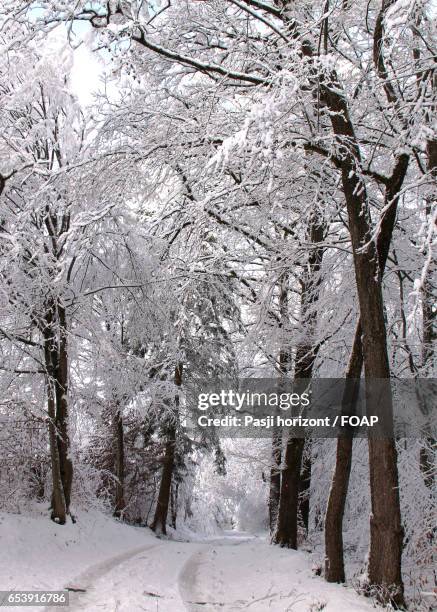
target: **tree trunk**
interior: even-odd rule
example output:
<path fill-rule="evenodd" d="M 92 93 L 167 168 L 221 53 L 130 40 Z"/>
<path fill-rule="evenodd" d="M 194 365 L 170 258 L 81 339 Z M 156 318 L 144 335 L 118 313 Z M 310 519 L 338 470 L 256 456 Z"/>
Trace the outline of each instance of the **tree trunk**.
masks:
<path fill-rule="evenodd" d="M 299 495 L 299 510 L 305 532 L 308 536 L 309 525 L 310 503 L 311 471 L 312 469 L 312 459 L 311 455 L 312 449 L 312 441 L 308 438 L 304 444 Z"/>
<path fill-rule="evenodd" d="M 51 381 L 48 379 L 47 384 L 48 408 L 49 438 L 52 480 L 51 513 L 51 519 L 60 524 L 65 524 L 66 520 L 67 511 L 61 476 L 57 439 L 57 433 L 55 423 L 55 408 L 54 395 Z"/>
<path fill-rule="evenodd" d="M 305 440 L 303 439 L 290 437 L 287 442 L 284 461 L 285 466 L 282 472 L 280 497 L 276 529 L 272 542 L 283 547 L 297 549 L 298 517 L 302 459 Z M 315 215 L 309 222 L 309 242 L 315 246 L 309 254 L 308 261 L 301 283 L 301 324 L 305 337 L 311 338 L 316 321 L 316 311 L 315 306 L 319 298 L 320 272 L 324 252 L 324 248 L 316 245 L 324 241 L 325 227 Z M 302 340 L 296 349 L 295 368 L 295 380 L 306 379 L 311 379 L 318 348 Z"/>
<path fill-rule="evenodd" d="M 342 531 L 345 506 L 349 482 L 352 460 L 353 436 L 341 434 L 337 442 L 336 463 L 328 501 L 325 519 L 325 579 L 329 582 L 345 582 L 343 543 L 343 536 Z M 342 413 L 353 413 L 358 396 L 359 383 L 362 367 L 362 361 L 361 326 L 359 321 L 355 333 L 353 347 L 346 375 L 347 379 L 342 406 Z"/>
<path fill-rule="evenodd" d="M 359 300 L 364 362 L 368 394 L 368 412 L 381 416 L 378 403 L 373 401 L 371 390 L 373 379 L 389 379 L 390 375 L 387 348 L 380 271 L 376 246 L 372 239 L 370 213 L 365 186 L 360 177 L 361 158 L 345 98 L 339 93 L 341 86 L 336 78 L 331 78 L 331 83 L 321 85 L 321 97 L 330 110 L 330 118 L 335 136 L 342 151 L 341 174 L 343 190 L 345 195 L 354 260 L 356 283 Z M 369 459 L 372 514 L 370 524 L 369 583 L 378 587 L 382 601 L 400 605 L 404 604 L 401 563 L 403 532 L 401 521 L 398 482 L 396 446 L 393 439 L 369 439 Z M 392 420 L 391 392 L 385 396 L 385 420 Z"/>
<path fill-rule="evenodd" d="M 119 403 L 117 403 L 115 412 L 113 425 L 114 429 L 115 455 L 114 469 L 116 478 L 115 492 L 114 509 L 113 515 L 116 517 L 121 517 L 126 506 L 124 498 L 124 466 L 125 462 L 124 453 L 124 442 L 123 419 L 122 417 Z"/>
<path fill-rule="evenodd" d="M 285 467 L 282 472 L 280 499 L 276 530 L 274 535 L 273 542 L 283 547 L 297 549 L 298 521 L 298 500 L 300 480 L 300 475 L 303 449 L 305 440 L 301 438 L 294 439 L 290 438 L 287 443 L 285 455 Z"/>
<path fill-rule="evenodd" d="M 176 483 L 171 486 L 170 509 L 171 511 L 171 525 L 173 529 L 176 529 L 177 520 L 178 506 L 178 499 L 179 483 Z"/>
<path fill-rule="evenodd" d="M 345 505 L 349 482 L 352 459 L 353 440 L 351 435 L 340 435 L 337 444 L 336 463 L 327 508 L 325 520 L 325 577 L 328 582 L 345 582 L 342 530 Z M 400 190 L 402 186 L 408 167 L 409 157 L 403 154 L 398 159 L 394 167 L 392 176 L 387 185 L 385 196 L 385 213 L 381 221 L 379 234 L 377 238 L 377 251 L 381 277 L 384 271 L 388 255 L 395 222 Z M 362 331 L 360 318 L 357 324 L 350 358 L 345 378 L 351 381 L 346 383 L 345 394 L 343 401 L 343 412 L 354 410 L 358 395 L 358 380 L 361 376 L 363 361 Z"/>
<path fill-rule="evenodd" d="M 176 423 L 178 416 L 179 397 L 176 394 L 175 403 L 175 414 L 173 420 L 167 429 L 167 438 L 165 448 L 162 473 L 157 503 L 154 518 L 151 527 L 156 533 L 166 535 L 166 527 L 170 498 L 170 493 L 175 460 L 176 432 Z M 182 384 L 182 364 L 178 364 L 175 369 L 175 385 L 179 388 Z"/>
<path fill-rule="evenodd" d="M 269 515 L 270 537 L 274 537 L 278 513 L 280 497 L 281 483 L 282 441 L 282 428 L 274 428 L 272 436 L 271 467 L 270 472 L 269 507 Z M 287 272 L 281 275 L 279 287 L 279 326 L 282 332 L 281 343 L 281 347 L 279 353 L 279 371 L 281 379 L 285 379 L 289 371 L 291 359 L 291 352 L 285 337 L 288 333 L 287 325 L 289 320 L 288 303 L 288 293 L 289 273 Z"/>
<path fill-rule="evenodd" d="M 67 342 L 66 315 L 64 307 L 58 304 L 57 309 L 59 328 L 59 341 L 54 348 L 56 352 L 55 373 L 56 417 L 57 439 L 62 483 L 64 492 L 67 514 L 70 513 L 71 494 L 73 475 L 73 469 L 72 462 L 69 456 L 70 444 L 68 432 L 68 363 Z"/>
<path fill-rule="evenodd" d="M 60 440 L 61 436 L 66 433 L 66 424 L 61 421 L 64 414 L 60 408 L 59 402 L 66 402 L 66 398 L 61 397 L 59 375 L 65 375 L 66 362 L 64 355 L 61 367 L 59 367 L 60 357 L 59 348 L 56 341 L 55 306 L 52 301 L 47 307 L 44 327 L 42 331 L 44 348 L 44 355 L 46 370 L 46 380 L 49 425 L 49 436 L 52 479 L 51 519 L 64 525 L 69 509 L 70 498 L 65 493 L 69 494 L 68 482 L 66 478 L 65 463 L 66 458 L 64 441 Z M 61 451 L 65 454 L 61 457 Z"/>
<path fill-rule="evenodd" d="M 151 528 L 158 534 L 162 534 L 166 535 L 166 527 L 170 496 L 172 477 L 174 466 L 174 461 L 176 438 L 176 427 L 172 424 L 167 431 L 167 437 L 163 462 L 163 467 L 157 503 L 154 517 Z"/>
<path fill-rule="evenodd" d="M 280 498 L 281 476 L 281 470 L 280 470 L 282 451 L 282 429 L 276 428 L 273 433 L 272 438 L 272 450 L 271 459 L 270 478 L 269 501 L 269 516 L 270 536 L 274 534 L 277 518 Z"/>

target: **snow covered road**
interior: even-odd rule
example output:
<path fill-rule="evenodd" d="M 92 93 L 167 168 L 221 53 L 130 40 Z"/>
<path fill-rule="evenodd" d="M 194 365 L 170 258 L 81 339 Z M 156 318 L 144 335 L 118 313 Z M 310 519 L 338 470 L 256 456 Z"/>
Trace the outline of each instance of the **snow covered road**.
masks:
<path fill-rule="evenodd" d="M 159 539 L 147 528 L 131 527 L 98 513 L 81 513 L 76 524 L 57 525 L 48 520 L 42 508 L 41 514 L 34 517 L 0 514 L 0 583 L 3 589 L 30 590 L 51 590 L 71 587 L 84 592 L 70 592 L 70 608 L 47 608 L 44 612 L 66 610 L 73 612 L 226 612 L 246 610 L 250 612 L 369 612 L 374 609 L 369 601 L 356 595 L 350 588 L 328 584 L 311 571 L 311 556 L 304 552 L 288 550 L 269 545 L 264 538 L 236 532 L 225 532 L 218 537 L 189 541 Z M 30 608 L 14 607 L 17 612 Z"/>
<path fill-rule="evenodd" d="M 237 610 L 287 612 L 315 612 L 322 609 L 327 612 L 368 612 L 373 609 L 370 603 L 344 587 L 328 584 L 312 574 L 308 554 L 269 546 L 265 540 L 237 533 L 227 533 L 220 538 L 206 540 L 198 543 L 158 540 L 153 544 L 110 559 L 91 568 L 72 582 L 71 586 L 86 589 L 86 593 L 72 593 L 69 612 L 135 612 L 139 611 L 162 612 L 228 612 Z"/>

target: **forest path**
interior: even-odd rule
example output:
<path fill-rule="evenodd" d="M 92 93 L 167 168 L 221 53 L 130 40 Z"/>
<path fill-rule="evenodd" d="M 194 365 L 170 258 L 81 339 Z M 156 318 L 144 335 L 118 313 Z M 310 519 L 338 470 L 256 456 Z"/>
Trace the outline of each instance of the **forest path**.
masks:
<path fill-rule="evenodd" d="M 111 558 L 90 568 L 68 584 L 85 592 L 71 592 L 69 612 L 228 612 L 246 610 L 250 612 L 313 612 L 321 609 L 325 612 L 368 612 L 373 609 L 372 604 L 345 587 L 328 584 L 311 573 L 311 561 L 307 553 L 271 547 L 265 539 L 238 532 L 225 532 L 221 537 L 204 539 L 198 542 L 185 542 L 166 540 L 149 540 L 148 544 Z M 59 610 L 53 607 L 45 610 Z"/>
<path fill-rule="evenodd" d="M 319 610 L 326 612 L 369 612 L 374 609 L 371 603 L 344 586 L 329 584 L 311 571 L 311 559 L 307 553 L 271 546 L 266 538 L 250 536 L 244 533 L 228 532 L 222 538 L 205 542 L 186 562 L 179 575 L 179 591 L 187 612 L 234 612 L 238 611 L 259 612 L 315 612 Z M 180 612 L 176 608 L 171 612 Z"/>
<path fill-rule="evenodd" d="M 251 541 L 254 537 L 247 534 L 233 531 L 234 532 L 224 532 L 223 537 L 208 541 L 198 550 L 193 553 L 182 568 L 179 577 L 179 591 L 187 612 L 224 610 L 225 604 L 226 585 L 223 570 L 220 566 L 222 558 L 219 548 L 240 545 Z"/>

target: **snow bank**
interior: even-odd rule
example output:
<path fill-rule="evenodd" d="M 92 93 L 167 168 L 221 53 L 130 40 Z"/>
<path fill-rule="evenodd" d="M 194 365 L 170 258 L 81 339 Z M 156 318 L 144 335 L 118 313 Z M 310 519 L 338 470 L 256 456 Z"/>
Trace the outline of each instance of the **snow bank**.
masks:
<path fill-rule="evenodd" d="M 45 506 L 34 512 L 31 516 L 0 513 L 0 583 L 3 590 L 15 589 L 20 590 L 44 589 L 51 590 L 63 588 L 72 580 L 92 566 L 108 558 L 156 541 L 150 530 L 125 525 L 96 511 L 92 512 L 78 512 L 76 525 L 70 522 L 62 526 L 49 520 Z"/>

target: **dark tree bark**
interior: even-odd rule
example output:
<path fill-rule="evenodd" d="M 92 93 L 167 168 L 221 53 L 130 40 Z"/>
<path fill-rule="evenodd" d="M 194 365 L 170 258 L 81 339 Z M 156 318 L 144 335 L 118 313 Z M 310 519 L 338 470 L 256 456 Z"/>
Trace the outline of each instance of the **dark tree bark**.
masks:
<path fill-rule="evenodd" d="M 312 451 L 312 441 L 308 438 L 304 444 L 299 494 L 299 510 L 305 532 L 308 536 L 309 525 L 310 505 L 310 491 L 311 483 L 312 461 L 311 453 Z"/>
<path fill-rule="evenodd" d="M 176 434 L 177 432 L 176 422 L 179 402 L 179 398 L 176 394 L 175 403 L 176 413 L 172 421 L 167 428 L 167 437 L 165 447 L 162 473 L 157 503 L 154 518 L 151 527 L 157 534 L 166 534 L 166 528 L 170 499 L 171 487 L 175 461 Z M 176 387 L 181 387 L 182 383 L 182 364 L 178 364 L 175 369 L 175 374 L 174 379 Z"/>
<path fill-rule="evenodd" d="M 53 477 L 52 508 L 52 519 L 65 524 L 65 514 L 70 514 L 71 495 L 73 476 L 73 468 L 71 459 L 69 455 L 70 445 L 68 430 L 68 389 L 69 375 L 66 309 L 60 299 L 48 293 L 46 300 L 44 316 L 39 328 L 43 339 L 48 395 L 49 433 L 51 449 L 51 457 Z M 59 239 L 69 229 L 70 219 L 69 214 L 64 214 L 60 222 L 55 213 L 47 206 L 44 222 L 48 235 L 50 239 L 47 246 L 55 260 L 59 262 L 63 247 Z M 55 267 L 50 271 L 54 274 L 58 273 L 59 268 Z M 62 495 L 58 489 L 60 480 L 62 491 Z M 57 449 L 51 446 L 56 442 Z"/>
<path fill-rule="evenodd" d="M 287 443 L 285 455 L 285 467 L 282 473 L 282 480 L 278 515 L 276 529 L 273 540 L 274 543 L 284 547 L 297 549 L 298 519 L 298 501 L 300 481 L 300 475 L 303 449 L 305 440 L 301 438 L 296 439 L 289 439 Z"/>
<path fill-rule="evenodd" d="M 172 528 L 176 529 L 178 509 L 178 503 L 179 483 L 177 482 L 171 485 L 171 491 L 170 501 L 171 519 L 171 524 Z"/>
<path fill-rule="evenodd" d="M 371 475 L 372 511 L 378 509 L 378 517 L 373 514 L 371 525 L 371 545 L 369 565 L 369 577 L 371 583 L 383 586 L 387 590 L 382 599 L 391 600 L 396 604 L 403 605 L 403 587 L 401 577 L 402 530 L 397 489 L 397 476 L 396 453 L 394 442 L 369 440 L 369 456 Z M 342 525 L 352 459 L 352 438 L 342 436 L 338 441 L 335 471 L 327 508 L 325 540 L 326 550 L 325 576 L 328 581 L 343 582 L 345 578 L 343 554 Z M 382 220 L 377 241 L 376 253 L 379 270 L 377 279 L 381 280 L 387 259 L 393 231 L 400 191 L 407 171 L 409 158 L 405 153 L 397 159 L 391 179 L 386 183 L 385 206 L 386 213 Z M 346 376 L 351 379 L 361 377 L 363 350 L 366 368 L 366 377 L 389 377 L 388 364 L 379 363 L 371 355 L 371 350 L 386 351 L 383 341 L 377 344 L 372 343 L 371 321 L 362 322 L 365 329 L 365 344 L 363 348 L 361 318 L 357 326 L 352 352 Z M 355 237 L 351 235 L 353 244 L 356 274 L 361 316 L 368 313 L 369 302 L 366 298 L 362 268 L 365 263 L 356 256 L 356 248 L 365 243 L 369 228 L 365 227 L 366 223 L 360 228 L 356 218 L 357 210 L 367 215 L 370 228 L 370 216 L 366 209 L 364 185 L 361 199 L 353 200 L 353 184 L 345 190 L 349 220 L 353 222 Z M 393 0 L 383 0 L 375 25 L 373 52 L 373 60 L 378 75 L 382 80 L 388 103 L 395 108 L 398 103 L 397 93 L 388 77 L 384 59 L 383 45 L 384 39 L 384 15 Z M 325 101 L 330 109 L 341 108 L 346 112 L 341 120 L 331 120 L 336 137 L 351 138 L 347 166 L 352 167 L 360 162 L 360 153 L 356 143 L 346 103 L 338 93 L 330 92 L 325 87 L 324 92 Z M 382 329 L 383 317 L 382 296 L 374 299 L 373 312 L 381 321 L 379 325 L 374 320 L 375 328 Z M 388 495 L 384 494 L 384 472 L 388 477 Z M 347 181 L 345 168 L 341 171 L 344 189 Z M 388 591 L 394 585 L 395 593 L 393 598 Z M 384 550 L 388 545 L 392 553 L 386 554 Z M 367 249 L 368 255 L 372 257 L 371 249 Z"/>
<path fill-rule="evenodd" d="M 165 444 L 165 448 L 163 462 L 163 466 L 157 503 L 153 521 L 151 527 L 157 534 L 162 534 L 166 535 L 166 530 L 167 518 L 169 506 L 172 477 L 174 468 L 174 464 L 176 437 L 176 427 L 172 425 L 167 428 L 167 439 Z"/>
<path fill-rule="evenodd" d="M 117 403 L 115 411 L 113 424 L 115 449 L 114 464 L 114 468 L 116 479 L 115 492 L 114 509 L 113 513 L 115 517 L 121 517 L 126 506 L 124 495 L 124 481 L 125 467 L 124 444 L 123 418 L 121 414 L 121 409 L 119 403 Z"/>
<path fill-rule="evenodd" d="M 56 305 L 51 299 L 47 306 L 44 326 L 42 330 L 46 371 L 46 380 L 48 411 L 50 452 L 52 475 L 52 486 L 51 519 L 63 525 L 69 510 L 72 475 L 71 462 L 68 456 L 67 411 L 66 383 L 67 377 L 66 340 L 61 340 L 58 336 L 59 329 Z"/>
<path fill-rule="evenodd" d="M 328 501 L 325 519 L 325 579 L 329 582 L 345 582 L 343 545 L 343 535 L 342 531 L 345 506 L 349 482 L 352 460 L 353 439 L 351 435 L 342 434 L 337 441 L 336 460 L 335 468 Z M 346 374 L 347 379 L 342 408 L 343 413 L 352 412 L 357 400 L 359 384 L 359 379 L 361 375 L 362 364 L 361 326 L 359 322 L 356 328 L 353 346 Z"/>
<path fill-rule="evenodd" d="M 272 435 L 272 446 L 270 476 L 269 503 L 269 515 L 270 537 L 273 537 L 276 525 L 279 507 L 281 482 L 282 442 L 282 428 L 275 428 Z M 291 353 L 284 339 L 284 332 L 287 333 L 288 314 L 288 291 L 289 275 L 286 271 L 280 278 L 279 303 L 279 326 L 283 335 L 281 339 L 281 348 L 279 352 L 279 369 L 280 379 L 287 376 L 291 363 Z"/>
<path fill-rule="evenodd" d="M 330 81 L 321 84 L 321 98 L 329 109 L 332 127 L 341 151 L 341 179 L 346 202 L 353 253 L 357 291 L 359 300 L 365 373 L 369 392 L 372 387 L 372 379 L 389 379 L 390 375 L 387 348 L 380 270 L 376 246 L 371 234 L 371 220 L 365 185 L 360 177 L 361 156 L 350 117 L 347 103 L 341 93 L 341 86 L 334 74 Z M 398 482 L 396 445 L 394 440 L 369 438 L 369 458 L 372 514 L 371 519 L 371 536 L 369 558 L 369 583 L 379 588 L 382 600 L 397 605 L 404 605 L 401 563 L 403 532 L 401 521 Z M 391 394 L 387 393 L 385 405 L 385 420 L 392 420 Z M 369 413 L 380 415 L 379 406 L 368 401 Z"/>
<path fill-rule="evenodd" d="M 54 348 L 56 355 L 55 380 L 56 410 L 56 417 L 55 422 L 57 430 L 57 437 L 61 476 L 65 499 L 67 513 L 70 514 L 71 493 L 73 477 L 73 469 L 72 462 L 69 456 L 70 444 L 68 432 L 68 363 L 67 340 L 66 317 L 65 308 L 57 303 L 57 314 L 59 330 L 59 338 Z"/>
<path fill-rule="evenodd" d="M 302 459 L 305 440 L 301 438 L 290 438 L 287 442 L 285 453 L 285 466 L 281 475 L 281 486 L 279 506 L 276 529 L 272 542 L 283 547 L 297 549 L 299 494 L 301 486 L 301 475 Z M 316 311 L 315 307 L 319 298 L 320 273 L 324 252 L 324 248 L 317 245 L 323 242 L 326 228 L 316 216 L 310 219 L 309 230 L 309 241 L 314 247 L 309 254 L 308 262 L 301 281 L 301 323 L 303 328 L 307 333 L 307 337 L 311 337 L 316 321 Z M 295 365 L 294 380 L 311 379 L 318 348 L 302 341 L 296 349 Z"/>
<path fill-rule="evenodd" d="M 277 518 L 280 498 L 281 476 L 281 469 L 280 471 L 282 452 L 282 431 L 278 428 L 274 430 L 272 437 L 272 447 L 271 460 L 270 477 L 269 500 L 269 515 L 270 537 L 274 534 Z"/>
<path fill-rule="evenodd" d="M 342 530 L 345 505 L 349 482 L 352 457 L 353 440 L 351 436 L 346 434 L 339 437 L 337 444 L 336 463 L 327 508 L 325 520 L 325 577 L 328 582 L 345 582 Z M 392 175 L 387 184 L 385 196 L 385 213 L 381 221 L 379 234 L 377 238 L 377 251 L 381 277 L 384 271 L 388 255 L 395 222 L 400 190 L 407 172 L 409 159 L 407 155 L 401 155 L 396 162 Z M 361 320 L 359 319 L 356 328 L 351 354 L 346 373 L 346 379 L 351 383 L 346 383 L 345 394 L 343 401 L 343 410 L 346 414 L 354 410 L 358 396 L 358 386 L 356 382 L 361 377 L 363 362 L 363 356 Z"/>
<path fill-rule="evenodd" d="M 49 438 L 52 480 L 51 513 L 51 519 L 60 524 L 65 524 L 67 514 L 66 505 L 62 481 L 57 440 L 57 433 L 55 423 L 56 413 L 53 388 L 52 383 L 49 379 L 47 382 L 47 399 L 48 409 L 49 431 Z"/>

